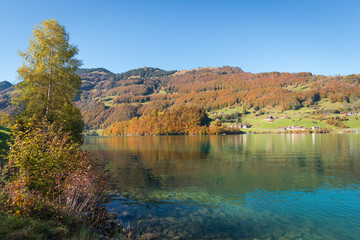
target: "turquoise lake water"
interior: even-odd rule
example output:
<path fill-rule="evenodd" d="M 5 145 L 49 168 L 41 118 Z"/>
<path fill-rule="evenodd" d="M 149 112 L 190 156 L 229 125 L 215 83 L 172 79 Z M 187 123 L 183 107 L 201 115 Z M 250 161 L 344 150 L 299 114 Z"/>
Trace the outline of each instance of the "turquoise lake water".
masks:
<path fill-rule="evenodd" d="M 160 234 L 159 238 L 176 239 L 305 239 L 360 239 L 360 134 L 305 134 L 261 135 L 253 134 L 249 135 L 208 136 L 88 137 L 85 144 L 113 173 L 114 195 L 108 206 L 108 210 L 117 214 L 124 227 L 138 227 L 141 233 L 155 233 Z"/>

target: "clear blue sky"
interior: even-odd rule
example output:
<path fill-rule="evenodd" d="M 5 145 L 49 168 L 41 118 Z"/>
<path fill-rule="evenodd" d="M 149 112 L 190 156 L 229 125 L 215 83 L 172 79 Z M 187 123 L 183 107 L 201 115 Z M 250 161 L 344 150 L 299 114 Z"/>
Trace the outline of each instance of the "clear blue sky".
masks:
<path fill-rule="evenodd" d="M 0 0 L 0 81 L 5 80 L 16 83 L 17 69 L 23 60 L 17 56 L 17 51 L 26 49 L 33 26 L 40 23 L 47 18 L 55 18 L 66 28 L 70 35 L 70 42 L 78 46 L 80 51 L 78 57 L 83 60 L 83 68 L 103 67 L 117 73 L 145 66 L 161 68 L 167 70 L 179 70 L 210 66 L 237 66 L 248 72 L 264 72 L 271 71 L 294 72 L 308 71 L 316 74 L 331 75 L 360 73 L 360 0 L 201 0 L 143 0 L 113 1 L 109 0 L 97 1 L 68 0 L 56 1 Z"/>

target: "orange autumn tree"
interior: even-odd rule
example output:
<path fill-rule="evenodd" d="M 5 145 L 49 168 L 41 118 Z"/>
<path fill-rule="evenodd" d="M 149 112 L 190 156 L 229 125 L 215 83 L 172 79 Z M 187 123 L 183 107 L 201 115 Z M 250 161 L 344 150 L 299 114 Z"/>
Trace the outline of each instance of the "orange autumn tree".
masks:
<path fill-rule="evenodd" d="M 205 110 L 198 107 L 193 107 L 180 106 L 172 109 L 166 109 L 162 112 L 158 112 L 157 110 L 153 110 L 151 114 L 143 116 L 140 118 L 135 117 L 129 121 L 125 121 L 119 122 L 113 125 L 106 130 L 104 134 L 113 135 L 176 135 L 199 134 L 208 134 L 209 119 Z"/>

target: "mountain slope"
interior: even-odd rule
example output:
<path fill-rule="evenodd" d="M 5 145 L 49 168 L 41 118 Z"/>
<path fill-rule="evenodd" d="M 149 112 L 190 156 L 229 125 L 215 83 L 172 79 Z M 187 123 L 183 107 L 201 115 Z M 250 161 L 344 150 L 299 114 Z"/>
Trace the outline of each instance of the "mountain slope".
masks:
<path fill-rule="evenodd" d="M 236 114 L 240 115 L 249 112 L 260 112 L 264 109 L 277 108 L 281 111 L 294 110 L 315 105 L 324 100 L 333 105 L 338 103 L 339 111 L 355 109 L 359 106 L 358 101 L 360 97 L 360 75 L 339 76 L 331 77 L 306 73 L 288 73 L 272 72 L 255 74 L 243 71 L 239 68 L 225 66 L 227 67 L 203 68 L 178 71 L 166 71 L 156 68 L 145 67 L 118 74 L 103 68 L 85 69 L 80 69 L 78 73 L 82 80 L 80 95 L 76 100 L 77 106 L 81 109 L 87 129 L 104 129 L 114 123 L 150 114 L 154 108 L 160 112 L 166 109 L 184 105 L 201 107 L 210 113 L 228 108 L 237 109 Z M 0 92 L 0 106 L 1 110 L 9 113 L 11 108 L 9 104 L 13 86 Z"/>

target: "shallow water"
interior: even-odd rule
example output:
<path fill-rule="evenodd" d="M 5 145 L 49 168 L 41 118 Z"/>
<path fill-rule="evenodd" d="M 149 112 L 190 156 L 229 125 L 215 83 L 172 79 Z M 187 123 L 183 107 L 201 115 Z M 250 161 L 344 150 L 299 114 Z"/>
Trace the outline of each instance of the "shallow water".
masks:
<path fill-rule="evenodd" d="M 360 239 L 360 134 L 338 134 L 314 135 L 306 134 L 289 135 L 247 135 L 211 136 L 87 137 L 86 143 L 95 156 L 108 165 L 109 169 L 113 172 L 115 190 L 122 194 L 115 194 L 108 206 L 109 211 L 118 213 L 118 217 L 125 227 L 138 227 L 142 233 L 155 232 L 168 239 L 296 239 Z"/>

